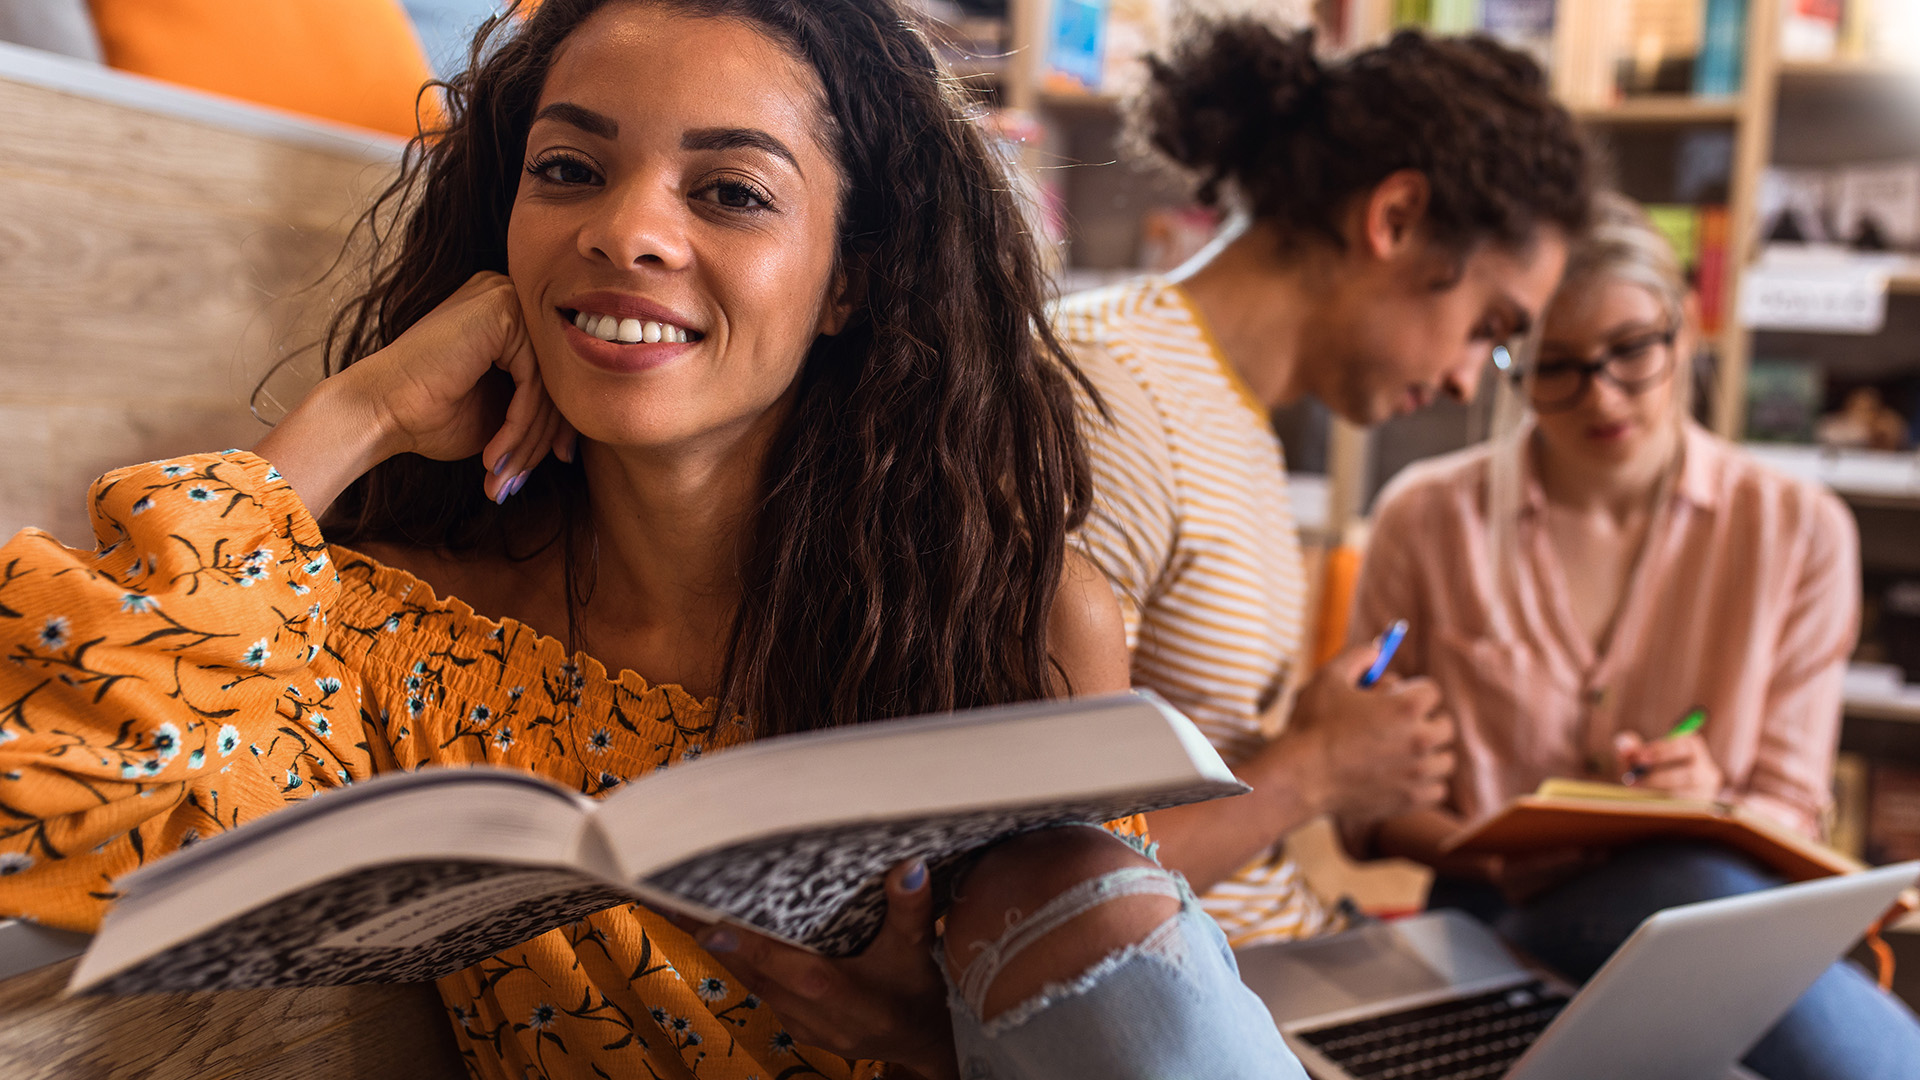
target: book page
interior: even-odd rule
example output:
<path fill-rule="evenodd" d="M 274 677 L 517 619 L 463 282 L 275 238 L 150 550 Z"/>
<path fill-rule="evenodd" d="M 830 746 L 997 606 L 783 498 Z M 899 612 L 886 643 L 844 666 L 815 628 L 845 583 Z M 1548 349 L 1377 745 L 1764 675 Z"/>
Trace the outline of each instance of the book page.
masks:
<path fill-rule="evenodd" d="M 1177 791 L 1154 801 L 1131 797 L 1102 802 L 1067 803 L 1010 810 L 991 810 L 906 820 L 862 823 L 777 835 L 704 853 L 641 879 L 648 888 L 724 913 L 763 932 L 835 957 L 859 953 L 878 931 L 885 914 L 884 876 L 894 865 L 917 856 L 927 860 L 937 898 L 946 896 L 953 877 L 965 867 L 965 855 L 1000 839 L 1034 829 L 1077 823 L 1094 825 L 1138 812 L 1192 800 Z"/>
<path fill-rule="evenodd" d="M 344 874 L 259 907 L 91 985 L 75 985 L 84 993 L 135 993 L 431 980 L 458 971 L 496 952 L 631 898 L 627 893 L 587 875 L 561 870 L 459 861 L 421 862 L 372 867 Z"/>

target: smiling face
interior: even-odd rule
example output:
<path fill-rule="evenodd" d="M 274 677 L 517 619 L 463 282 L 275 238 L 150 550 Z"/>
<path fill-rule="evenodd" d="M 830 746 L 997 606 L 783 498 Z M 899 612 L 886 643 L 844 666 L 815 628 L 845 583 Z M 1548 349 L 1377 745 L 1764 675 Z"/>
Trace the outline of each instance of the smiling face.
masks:
<path fill-rule="evenodd" d="M 615 3 L 594 14 L 568 37 L 552 62 L 527 139 L 525 161 L 508 230 L 508 264 L 546 387 L 560 411 L 586 439 L 615 447 L 661 450 L 719 440 L 728 443 L 775 428 L 810 345 L 820 334 L 837 332 L 845 319 L 834 261 L 841 175 L 824 141 L 829 126 L 813 70 L 753 26 L 738 20 L 690 17 L 661 5 Z"/>
<path fill-rule="evenodd" d="M 1461 261 L 1427 244 L 1409 249 L 1401 257 L 1344 261 L 1349 271 L 1328 293 L 1320 318 L 1320 360 L 1313 361 L 1323 384 L 1315 391 L 1338 415 L 1365 426 L 1417 411 L 1444 395 L 1470 401 L 1494 348 L 1527 331 L 1552 296 L 1565 264 L 1568 245 L 1557 230 L 1545 229 L 1524 249 L 1482 245 Z"/>
<path fill-rule="evenodd" d="M 1642 284 L 1609 277 L 1573 282 L 1557 296 L 1547 315 L 1538 357 L 1542 364 L 1570 359 L 1593 361 L 1611 349 L 1644 366 L 1664 358 L 1666 364 L 1647 367 L 1667 373 L 1632 392 L 1603 377 L 1591 378 L 1584 393 L 1570 407 L 1539 410 L 1536 427 L 1551 454 L 1597 465 L 1627 464 L 1647 455 L 1667 453 L 1679 418 L 1676 397 L 1681 358 L 1690 355 L 1692 333 L 1682 318 L 1670 343 L 1662 338 L 1676 329 L 1676 320 L 1656 294 Z M 1647 359 L 1653 349 L 1668 355 Z"/>

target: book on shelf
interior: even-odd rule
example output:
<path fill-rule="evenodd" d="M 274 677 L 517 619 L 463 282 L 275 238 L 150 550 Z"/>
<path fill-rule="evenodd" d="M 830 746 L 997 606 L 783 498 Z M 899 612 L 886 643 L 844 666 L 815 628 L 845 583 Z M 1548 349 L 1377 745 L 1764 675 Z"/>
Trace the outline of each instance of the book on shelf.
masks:
<path fill-rule="evenodd" d="M 1830 61 L 1837 55 L 1841 38 L 1843 0 L 1783 0 L 1780 10 L 1779 52 L 1783 61 Z"/>
<path fill-rule="evenodd" d="M 1460 830 L 1441 843 L 1442 855 L 1520 855 L 1567 849 L 1608 849 L 1654 840 L 1691 839 L 1717 842 L 1741 852 L 1795 882 L 1860 870 L 1859 861 L 1788 829 L 1767 816 L 1730 803 L 1671 798 L 1639 788 L 1577 780 L 1548 779 L 1534 794 L 1519 796 L 1489 818 Z"/>
<path fill-rule="evenodd" d="M 1054 93 L 1089 94 L 1100 91 L 1104 62 L 1108 0 L 1053 0 L 1045 50 L 1044 89 Z"/>
<path fill-rule="evenodd" d="M 1767 442 L 1805 443 L 1814 439 L 1815 428 L 1825 397 L 1825 384 L 1822 370 L 1817 363 L 1805 359 L 1782 357 L 1755 357 L 1751 363 L 1746 383 L 1746 435 L 1749 440 Z"/>
<path fill-rule="evenodd" d="M 1705 96 L 1730 96 L 1740 92 L 1744 74 L 1745 34 L 1749 0 L 1706 0 L 1700 48 L 1695 64 L 1692 87 L 1694 94 Z"/>
<path fill-rule="evenodd" d="M 1864 846 L 1868 860 L 1875 863 L 1897 862 L 1920 856 L 1920 766 L 1902 763 L 1876 762 L 1870 770 Z"/>
<path fill-rule="evenodd" d="M 1729 209 L 1723 205 L 1710 205 L 1701 208 L 1696 232 L 1698 245 L 1694 257 L 1694 283 L 1700 309 L 1702 333 L 1710 339 L 1717 336 L 1725 324 L 1728 305 L 1729 251 L 1732 230 Z"/>
<path fill-rule="evenodd" d="M 1830 845 L 1850 857 L 1864 860 L 1866 856 L 1871 764 L 1863 754 L 1842 751 L 1836 754 L 1832 780 L 1833 800 L 1827 831 Z"/>
<path fill-rule="evenodd" d="M 428 980 L 461 970 L 486 956 L 610 906 L 636 901 L 694 918 L 735 924 L 828 955 L 854 955 L 876 934 L 885 913 L 884 875 L 902 860 L 923 858 L 940 898 L 972 851 L 1019 832 L 1072 823 L 1093 823 L 1246 791 L 1188 719 L 1150 692 L 975 710 L 763 739 L 648 775 L 598 802 L 526 772 L 485 767 L 433 769 L 386 775 L 309 799 L 157 861 L 115 883 L 121 894 L 72 977 L 74 992 L 125 993 Z"/>

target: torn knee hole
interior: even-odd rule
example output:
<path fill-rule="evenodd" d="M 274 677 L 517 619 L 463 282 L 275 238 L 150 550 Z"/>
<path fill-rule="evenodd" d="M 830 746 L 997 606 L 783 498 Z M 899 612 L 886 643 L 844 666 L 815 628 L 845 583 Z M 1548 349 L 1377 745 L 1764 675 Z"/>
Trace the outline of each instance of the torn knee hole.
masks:
<path fill-rule="evenodd" d="M 1089 879 L 1052 898 L 1026 918 L 1010 910 L 1006 930 L 994 942 L 973 942 L 964 949 L 972 955 L 954 957 L 967 965 L 955 983 L 960 995 L 974 1015 L 985 1022 L 1010 1013 L 1026 1016 L 1061 996 L 1085 990 L 1126 959 L 1144 952 L 1180 965 L 1186 958 L 1178 919 L 1185 893 L 1178 877 L 1157 867 L 1129 867 Z"/>

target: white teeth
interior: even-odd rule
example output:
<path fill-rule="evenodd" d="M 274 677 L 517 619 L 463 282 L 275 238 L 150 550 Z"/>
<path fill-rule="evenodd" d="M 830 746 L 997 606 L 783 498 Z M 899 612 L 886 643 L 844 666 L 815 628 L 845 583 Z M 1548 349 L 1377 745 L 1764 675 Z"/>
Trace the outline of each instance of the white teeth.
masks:
<path fill-rule="evenodd" d="M 690 331 L 670 324 L 627 318 L 595 315 L 581 311 L 574 314 L 573 323 L 582 331 L 601 340 L 622 344 L 667 342 L 672 343 L 684 343 L 691 340 Z"/>

